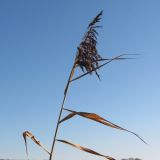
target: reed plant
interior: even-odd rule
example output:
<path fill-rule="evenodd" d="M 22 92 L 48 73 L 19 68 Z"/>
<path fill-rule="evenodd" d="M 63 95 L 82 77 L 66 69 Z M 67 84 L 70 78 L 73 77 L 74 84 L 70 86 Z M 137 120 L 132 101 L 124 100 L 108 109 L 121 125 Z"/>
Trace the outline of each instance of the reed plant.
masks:
<path fill-rule="evenodd" d="M 97 29 L 101 27 L 96 23 L 100 22 L 103 12 L 102 10 L 89 24 L 87 28 L 87 30 L 80 44 L 77 48 L 77 51 L 73 65 L 70 72 L 66 86 L 64 90 L 64 94 L 60 108 L 58 119 L 55 130 L 52 143 L 51 150 L 50 152 L 42 145 L 40 141 L 36 139 L 34 135 L 31 132 L 27 131 L 23 132 L 23 136 L 25 141 L 26 151 L 26 152 L 28 156 L 27 141 L 27 137 L 30 138 L 46 152 L 49 156 L 49 160 L 52 160 L 54 150 L 56 142 L 60 142 L 71 146 L 86 152 L 103 157 L 106 159 L 111 160 L 116 160 L 113 157 L 104 155 L 85 147 L 81 146 L 82 145 L 72 143 L 66 140 L 61 139 L 57 139 L 57 135 L 60 124 L 66 121 L 75 116 L 79 116 L 102 124 L 109 127 L 119 130 L 128 132 L 134 135 L 140 139 L 140 140 L 146 144 L 147 144 L 139 135 L 133 132 L 113 123 L 102 117 L 94 113 L 82 112 L 75 111 L 64 107 L 67 94 L 69 88 L 72 83 L 90 74 L 91 76 L 94 72 L 100 81 L 100 76 L 98 72 L 99 69 L 116 60 L 120 60 L 131 59 L 131 58 L 127 56 L 132 56 L 135 54 L 121 54 L 112 58 L 102 58 L 97 49 L 97 42 L 98 34 Z M 78 66 L 81 70 L 83 72 L 79 75 L 75 77 L 74 73 Z M 66 116 L 62 118 L 62 112 L 66 111 L 70 113 Z"/>

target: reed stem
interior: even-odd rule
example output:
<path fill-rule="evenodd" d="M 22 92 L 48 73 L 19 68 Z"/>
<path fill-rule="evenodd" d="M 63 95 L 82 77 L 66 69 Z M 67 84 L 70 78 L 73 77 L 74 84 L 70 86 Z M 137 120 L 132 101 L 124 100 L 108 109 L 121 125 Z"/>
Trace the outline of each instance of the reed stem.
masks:
<path fill-rule="evenodd" d="M 49 160 L 52 160 L 52 157 L 54 149 L 55 144 L 58 131 L 59 127 L 59 124 L 63 110 L 65 101 L 66 99 L 67 94 L 70 82 L 74 73 L 74 70 L 76 66 L 76 64 L 75 62 L 70 73 L 69 80 L 68 78 L 67 84 L 65 88 L 63 100 L 61 105 L 61 109 L 60 110 L 58 119 L 55 132 L 54 134 L 53 141 L 50 154 Z"/>

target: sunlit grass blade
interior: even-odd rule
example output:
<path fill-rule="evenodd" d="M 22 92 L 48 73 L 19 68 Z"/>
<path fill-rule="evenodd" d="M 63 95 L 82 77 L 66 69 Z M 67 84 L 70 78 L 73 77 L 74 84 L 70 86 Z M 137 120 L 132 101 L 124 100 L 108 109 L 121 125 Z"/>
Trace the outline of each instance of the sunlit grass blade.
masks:
<path fill-rule="evenodd" d="M 50 152 L 41 144 L 39 140 L 35 138 L 35 137 L 31 132 L 27 131 L 23 132 L 23 136 L 25 143 L 26 151 L 27 157 L 28 155 L 27 141 L 27 137 L 30 138 L 31 138 L 31 140 L 37 144 L 39 146 L 46 152 L 50 155 Z"/>
<path fill-rule="evenodd" d="M 115 160 L 115 159 L 109 156 L 104 155 L 97 152 L 88 148 L 80 146 L 79 144 L 74 144 L 69 142 L 65 140 L 63 140 L 57 139 L 57 141 L 70 145 L 76 148 L 89 153 L 92 154 L 103 157 L 109 160 Z"/>
<path fill-rule="evenodd" d="M 113 123 L 109 121 L 94 113 L 82 112 L 77 112 L 72 110 L 66 109 L 65 108 L 63 109 L 70 112 L 72 112 L 60 121 L 61 122 L 63 122 L 71 118 L 76 115 L 78 115 L 85 118 L 90 119 L 97 122 L 101 123 L 112 128 L 118 129 L 121 130 L 126 131 L 133 134 L 137 137 L 143 142 L 146 144 L 147 144 L 139 135 L 133 132 L 128 130 Z"/>

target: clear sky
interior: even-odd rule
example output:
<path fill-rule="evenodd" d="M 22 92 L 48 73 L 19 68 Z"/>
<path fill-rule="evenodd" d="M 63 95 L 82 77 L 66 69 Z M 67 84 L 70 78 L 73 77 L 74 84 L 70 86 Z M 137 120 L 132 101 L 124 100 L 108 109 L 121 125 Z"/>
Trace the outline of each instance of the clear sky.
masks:
<path fill-rule="evenodd" d="M 104 10 L 103 18 L 101 22 L 103 28 L 99 29 L 98 49 L 102 57 L 106 58 L 125 53 L 138 53 L 137 59 L 115 62 L 100 70 L 102 80 L 100 83 L 95 75 L 86 77 L 72 84 L 69 90 L 65 107 L 79 111 L 84 111 L 97 113 L 107 119 L 135 132 L 142 136 L 149 143 L 149 147 L 145 145 L 134 136 L 128 133 L 109 128 L 97 123 L 78 117 L 73 118 L 61 125 L 57 138 L 65 139 L 93 149 L 99 152 L 119 159 L 133 157 L 137 157 L 147 160 L 151 159 L 156 160 L 160 159 L 160 142 L 159 138 L 160 134 L 160 76 L 159 72 L 160 66 L 160 0 L 78 0 L 26 0 L 1 0 L 0 3 L 0 158 L 26 158 L 24 144 L 22 136 L 22 131 L 29 130 L 49 149 L 51 148 L 51 143 L 57 120 L 60 104 L 62 100 L 64 88 L 76 53 L 76 48 L 79 44 L 89 22 L 99 11 Z M 103 158 L 90 155 L 66 145 L 56 143 L 56 151 L 55 160 L 72 159 L 80 160 L 89 159 L 91 160 Z M 29 141 L 29 152 L 30 158 L 40 159 L 49 157 L 41 149 Z"/>

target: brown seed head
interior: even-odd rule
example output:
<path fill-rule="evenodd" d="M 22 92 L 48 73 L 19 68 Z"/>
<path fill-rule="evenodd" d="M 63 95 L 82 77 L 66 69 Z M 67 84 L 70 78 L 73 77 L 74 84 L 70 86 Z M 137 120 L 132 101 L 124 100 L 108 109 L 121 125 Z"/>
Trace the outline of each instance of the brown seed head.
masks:
<path fill-rule="evenodd" d="M 103 12 L 101 11 L 90 23 L 88 27 L 88 30 L 85 35 L 82 41 L 77 49 L 77 55 L 75 61 L 76 65 L 80 67 L 84 73 L 85 69 L 88 72 L 92 73 L 93 69 L 98 77 L 100 77 L 95 69 L 96 68 L 97 68 L 99 64 L 98 65 L 98 60 L 102 59 L 101 58 L 101 56 L 99 55 L 96 47 L 97 43 L 97 36 L 98 34 L 96 30 L 99 26 L 96 26 L 96 23 L 100 21 L 101 17 Z"/>

